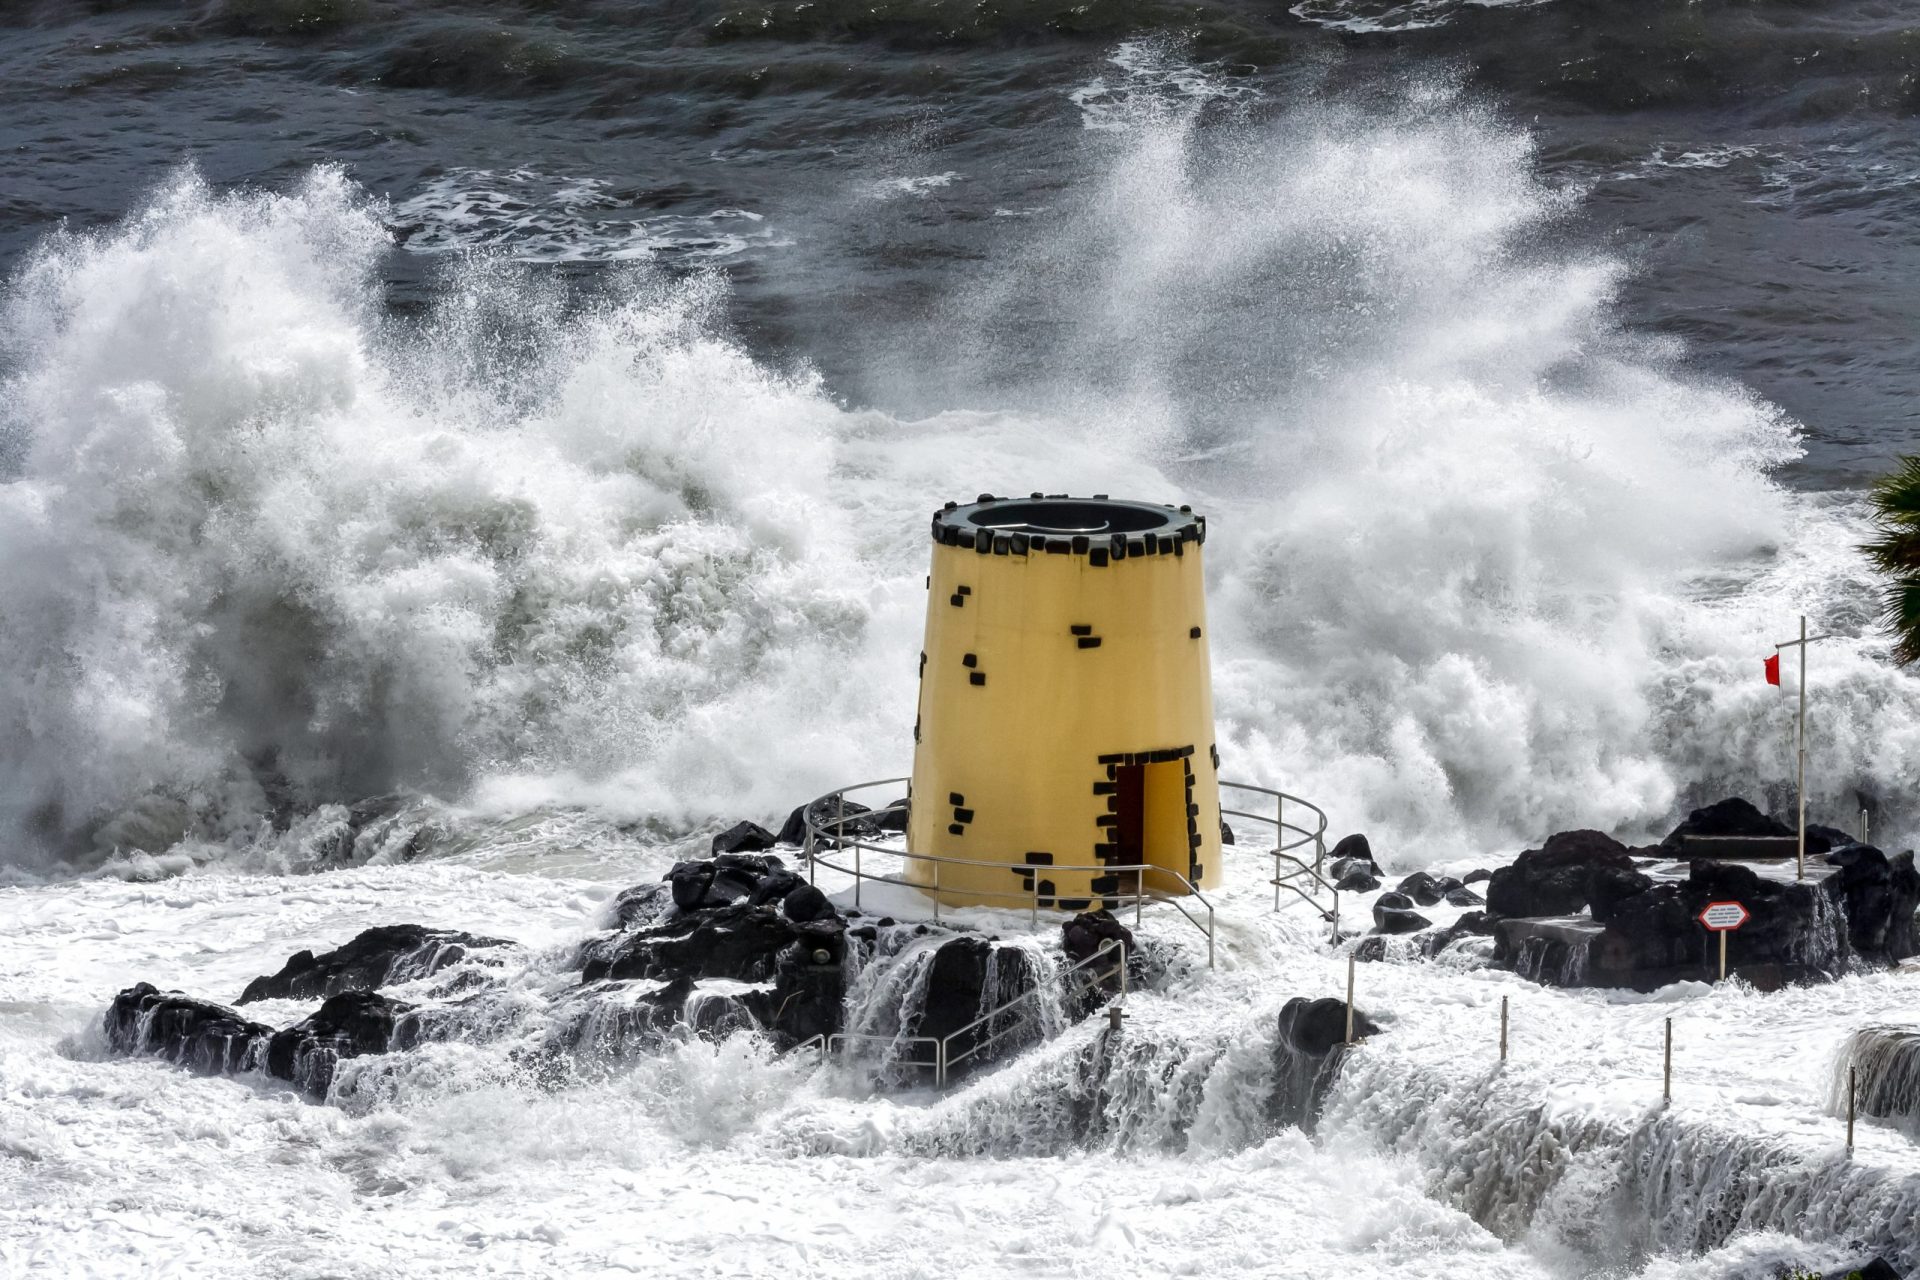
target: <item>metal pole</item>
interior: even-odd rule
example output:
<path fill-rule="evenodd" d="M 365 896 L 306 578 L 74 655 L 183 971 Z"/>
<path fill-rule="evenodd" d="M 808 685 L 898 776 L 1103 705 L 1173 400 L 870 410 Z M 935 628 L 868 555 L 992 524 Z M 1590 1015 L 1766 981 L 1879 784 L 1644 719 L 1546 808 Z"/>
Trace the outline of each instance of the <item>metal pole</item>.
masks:
<path fill-rule="evenodd" d="M 1279 912 L 1281 905 L 1281 886 L 1280 881 L 1282 872 L 1281 861 L 1282 847 L 1284 843 L 1284 799 L 1276 795 L 1276 844 L 1274 852 L 1274 911 Z"/>
<path fill-rule="evenodd" d="M 939 922 L 941 901 L 940 892 L 940 874 L 941 862 L 935 860 L 933 864 L 933 917 L 935 922 Z"/>
<path fill-rule="evenodd" d="M 1501 1002 L 1500 1033 L 1499 1042 L 1500 1062 L 1507 1062 L 1509 1049 L 1509 998 L 1503 995 Z"/>
<path fill-rule="evenodd" d="M 1847 1150 L 1851 1154 L 1854 1148 L 1854 1135 L 1856 1111 L 1857 1083 L 1857 1068 L 1849 1067 L 1847 1129 Z"/>
<path fill-rule="evenodd" d="M 1331 945 L 1338 946 L 1340 939 L 1340 913 L 1339 892 L 1337 888 L 1333 890 L 1332 935 Z"/>
<path fill-rule="evenodd" d="M 815 835 L 810 817 L 803 814 L 803 827 L 805 834 L 803 840 L 803 855 L 807 867 L 809 884 L 813 885 L 815 876 L 814 857 Z"/>
<path fill-rule="evenodd" d="M 1860 842 L 1864 845 L 1870 843 L 1869 839 L 1870 823 L 1868 810 L 1864 807 L 1860 811 Z"/>
<path fill-rule="evenodd" d="M 1354 1009 L 1355 983 L 1355 958 L 1350 952 L 1348 968 L 1345 1039 L 1345 1044 L 1351 1046 L 1354 1042 Z"/>
<path fill-rule="evenodd" d="M 1666 1017 L 1665 1023 L 1664 1071 L 1663 1102 L 1671 1103 L 1672 1059 L 1673 1030 L 1671 1017 Z"/>
<path fill-rule="evenodd" d="M 1806 813 L 1804 782 L 1806 755 L 1806 658 L 1808 645 L 1806 617 L 1803 613 L 1800 617 L 1797 770 L 1798 843 L 1797 848 L 1797 880 L 1804 880 L 1804 868 Z"/>
<path fill-rule="evenodd" d="M 1727 939 L 1729 930 L 1719 930 L 1718 934 L 1719 938 L 1719 981 L 1724 983 L 1727 976 Z"/>
<path fill-rule="evenodd" d="M 1030 887 L 1032 891 L 1032 901 L 1030 909 L 1030 927 L 1037 928 L 1038 897 L 1038 886 L 1039 881 L 1037 870 L 1030 882 Z"/>
<path fill-rule="evenodd" d="M 861 904 L 862 867 L 861 862 L 861 842 L 856 842 L 854 846 L 855 878 L 854 893 L 856 910 Z"/>
<path fill-rule="evenodd" d="M 1144 881 L 1146 873 L 1144 870 L 1135 871 L 1136 878 L 1136 900 L 1135 923 L 1136 927 L 1140 926 L 1144 896 Z"/>

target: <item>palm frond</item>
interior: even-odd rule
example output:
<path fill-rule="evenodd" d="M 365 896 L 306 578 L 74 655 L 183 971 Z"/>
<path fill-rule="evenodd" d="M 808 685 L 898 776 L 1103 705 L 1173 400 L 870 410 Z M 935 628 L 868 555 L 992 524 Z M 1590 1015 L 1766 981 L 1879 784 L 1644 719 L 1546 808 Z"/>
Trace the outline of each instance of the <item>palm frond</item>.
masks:
<path fill-rule="evenodd" d="M 1902 456 L 1898 469 L 1875 482 L 1869 493 L 1875 527 L 1880 536 L 1858 548 L 1889 581 L 1884 589 L 1881 625 L 1895 639 L 1894 661 L 1903 665 L 1920 662 L 1920 455 Z"/>

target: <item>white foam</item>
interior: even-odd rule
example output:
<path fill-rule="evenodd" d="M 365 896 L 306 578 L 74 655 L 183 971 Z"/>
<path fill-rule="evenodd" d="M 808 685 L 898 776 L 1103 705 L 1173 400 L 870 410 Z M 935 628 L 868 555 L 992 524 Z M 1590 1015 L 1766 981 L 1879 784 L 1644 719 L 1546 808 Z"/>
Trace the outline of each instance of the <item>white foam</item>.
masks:
<path fill-rule="evenodd" d="M 388 219 L 409 251 L 418 253 L 481 252 L 529 262 L 610 262 L 667 259 L 693 260 L 720 259 L 788 244 L 757 212 L 725 207 L 700 214 L 643 214 L 616 194 L 613 184 L 600 178 L 560 177 L 524 168 L 507 171 L 455 169 L 425 182 L 420 190 L 394 205 Z"/>
<path fill-rule="evenodd" d="M 1547 0 L 1301 0 L 1288 9 L 1294 16 L 1323 27 L 1360 33 L 1416 30 L 1443 25 L 1462 8 L 1520 8 L 1551 2 Z"/>
<path fill-rule="evenodd" d="M 1105 65 L 1113 69 L 1068 92 L 1068 99 L 1080 110 L 1082 127 L 1094 131 L 1121 132 L 1149 122 L 1166 109 L 1195 108 L 1216 103 L 1243 107 L 1263 96 L 1254 86 L 1234 80 L 1217 64 L 1189 62 L 1187 48 L 1180 40 L 1164 37 L 1146 37 L 1122 42 L 1108 58 Z"/>

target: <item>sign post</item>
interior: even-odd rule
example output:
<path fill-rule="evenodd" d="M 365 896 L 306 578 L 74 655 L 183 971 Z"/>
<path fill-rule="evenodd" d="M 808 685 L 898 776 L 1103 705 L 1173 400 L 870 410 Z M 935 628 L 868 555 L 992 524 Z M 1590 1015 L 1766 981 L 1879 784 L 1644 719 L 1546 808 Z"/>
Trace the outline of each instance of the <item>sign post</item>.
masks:
<path fill-rule="evenodd" d="M 1744 905 L 1736 901 L 1716 901 L 1708 904 L 1698 917 L 1704 928 L 1719 935 L 1719 981 L 1725 982 L 1727 974 L 1727 935 L 1745 924 L 1751 917 Z"/>

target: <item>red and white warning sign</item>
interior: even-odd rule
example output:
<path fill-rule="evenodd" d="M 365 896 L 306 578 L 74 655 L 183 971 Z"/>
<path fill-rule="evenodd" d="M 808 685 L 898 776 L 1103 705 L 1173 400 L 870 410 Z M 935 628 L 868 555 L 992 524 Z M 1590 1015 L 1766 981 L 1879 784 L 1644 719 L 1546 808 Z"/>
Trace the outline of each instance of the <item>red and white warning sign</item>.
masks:
<path fill-rule="evenodd" d="M 1738 901 L 1719 901 L 1710 903 L 1697 917 L 1708 931 L 1725 932 L 1740 929 L 1750 918 L 1750 912 Z"/>

